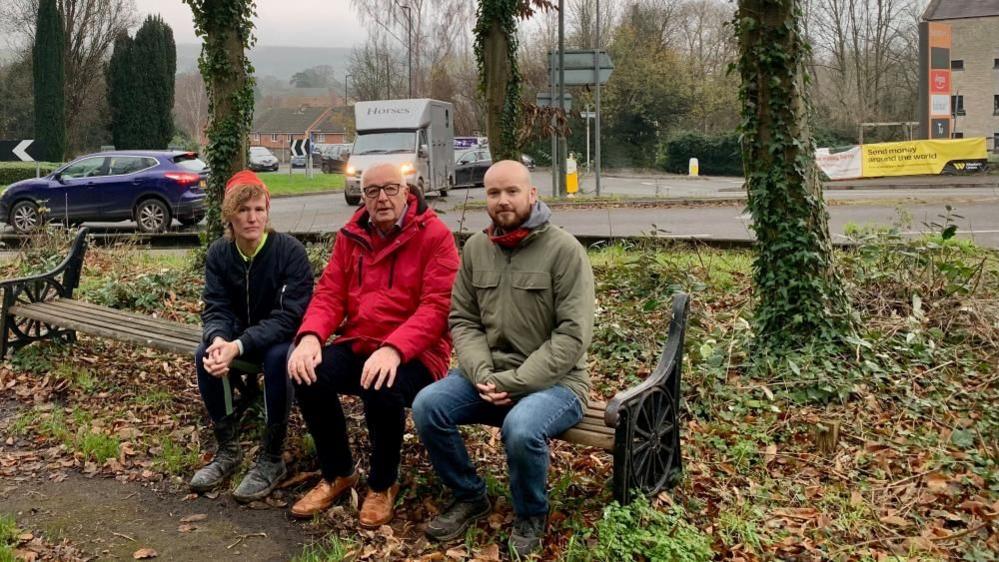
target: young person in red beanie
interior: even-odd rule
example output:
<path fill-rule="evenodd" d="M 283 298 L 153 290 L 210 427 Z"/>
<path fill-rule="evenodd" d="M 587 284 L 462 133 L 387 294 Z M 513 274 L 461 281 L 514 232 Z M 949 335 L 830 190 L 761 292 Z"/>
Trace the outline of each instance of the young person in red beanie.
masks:
<path fill-rule="evenodd" d="M 445 375 L 452 351 L 446 328 L 451 289 L 460 262 L 452 232 L 406 183 L 397 164 L 379 164 L 364 170 L 361 181 L 365 204 L 338 233 L 331 258 L 317 286 L 296 339 L 296 346 L 289 358 L 288 367 L 302 414 L 314 439 L 323 479 L 291 508 L 293 517 L 310 517 L 323 510 L 358 481 L 339 398 L 343 393 L 362 397 L 371 447 L 368 492 L 359 511 L 360 525 L 374 529 L 393 519 L 406 409 L 422 388 Z M 330 345 L 325 344 L 334 331 L 339 337 Z"/>
<path fill-rule="evenodd" d="M 244 456 L 238 439 L 242 409 L 234 404 L 232 388 L 237 387 L 245 403 L 248 388 L 256 388 L 256 381 L 244 382 L 243 376 L 253 377 L 234 368 L 233 362 L 237 357 L 263 367 L 266 424 L 256 461 L 233 493 L 235 500 L 246 502 L 265 498 L 287 473 L 282 456 L 292 393 L 285 371 L 288 348 L 312 294 L 314 277 L 305 249 L 296 239 L 286 234 L 274 232 L 269 223 L 269 192 L 261 179 L 249 170 L 235 173 L 226 185 L 222 208 L 225 235 L 210 246 L 207 252 L 202 316 L 204 340 L 195 355 L 199 389 L 213 425 L 218 447 L 213 459 L 193 476 L 189 486 L 197 492 L 210 491 L 238 469 Z"/>

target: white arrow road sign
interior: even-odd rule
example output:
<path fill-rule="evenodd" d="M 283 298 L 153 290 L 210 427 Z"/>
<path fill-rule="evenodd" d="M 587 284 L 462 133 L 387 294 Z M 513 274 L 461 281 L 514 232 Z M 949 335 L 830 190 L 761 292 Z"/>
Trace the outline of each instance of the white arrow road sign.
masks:
<path fill-rule="evenodd" d="M 17 146 L 12 149 L 13 154 L 22 160 L 20 161 L 34 161 L 32 157 L 26 153 L 26 149 L 33 143 L 33 139 L 31 140 L 22 140 Z"/>

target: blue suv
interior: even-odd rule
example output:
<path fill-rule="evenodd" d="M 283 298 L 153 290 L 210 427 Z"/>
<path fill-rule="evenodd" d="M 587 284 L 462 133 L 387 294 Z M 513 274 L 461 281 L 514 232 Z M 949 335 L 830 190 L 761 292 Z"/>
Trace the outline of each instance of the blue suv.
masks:
<path fill-rule="evenodd" d="M 0 197 L 0 220 L 6 221 L 17 233 L 27 233 L 38 227 L 43 220 L 60 221 L 71 225 L 91 221 L 109 222 L 134 219 L 140 232 L 149 233 L 167 231 L 175 217 L 182 225 L 189 226 L 199 223 L 205 215 L 206 180 L 209 172 L 204 162 L 194 152 L 174 151 L 115 151 L 82 156 L 43 178 L 23 180 L 10 185 Z"/>

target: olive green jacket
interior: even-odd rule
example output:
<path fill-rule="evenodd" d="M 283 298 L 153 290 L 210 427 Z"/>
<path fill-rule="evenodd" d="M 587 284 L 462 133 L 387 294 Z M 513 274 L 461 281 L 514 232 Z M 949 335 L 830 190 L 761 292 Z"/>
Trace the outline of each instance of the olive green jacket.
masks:
<path fill-rule="evenodd" d="M 595 296 L 592 269 L 585 250 L 573 236 L 547 222 L 534 229 L 515 249 L 505 249 L 494 243 L 482 232 L 473 235 L 464 246 L 461 266 L 453 288 L 449 325 L 460 368 L 472 383 L 494 383 L 499 391 L 508 392 L 513 399 L 560 384 L 572 390 L 586 405 L 590 383 L 586 368 L 586 351 L 592 339 Z"/>

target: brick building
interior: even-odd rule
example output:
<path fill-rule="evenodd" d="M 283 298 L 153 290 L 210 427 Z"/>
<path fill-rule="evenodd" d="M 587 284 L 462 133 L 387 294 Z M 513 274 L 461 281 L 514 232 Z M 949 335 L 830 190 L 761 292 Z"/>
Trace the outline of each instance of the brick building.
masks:
<path fill-rule="evenodd" d="M 999 0 L 931 0 L 923 14 L 923 21 L 949 24 L 952 41 L 950 53 L 952 133 L 953 137 L 986 137 L 988 149 L 999 151 L 999 40 Z"/>
<path fill-rule="evenodd" d="M 321 144 L 345 143 L 346 130 L 336 117 L 340 113 L 331 107 L 312 107 L 305 106 L 296 108 L 274 107 L 255 114 L 249 142 L 254 146 L 263 146 L 269 148 L 281 162 L 287 162 L 290 157 L 291 140 L 309 138 L 310 134 L 314 143 Z"/>

